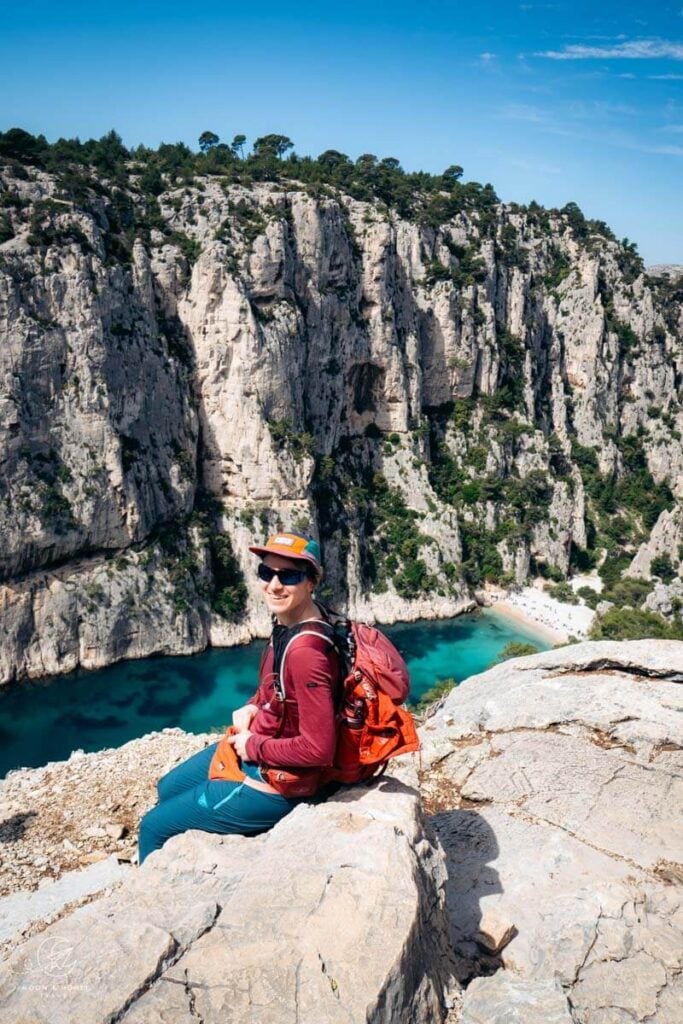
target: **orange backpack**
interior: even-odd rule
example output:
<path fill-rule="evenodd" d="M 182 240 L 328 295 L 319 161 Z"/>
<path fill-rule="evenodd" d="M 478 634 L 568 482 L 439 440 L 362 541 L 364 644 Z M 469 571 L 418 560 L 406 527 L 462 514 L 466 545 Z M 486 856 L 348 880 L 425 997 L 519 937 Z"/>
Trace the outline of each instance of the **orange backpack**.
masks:
<path fill-rule="evenodd" d="M 409 694 L 409 673 L 404 660 L 394 645 L 381 631 L 364 623 L 352 622 L 323 606 L 319 606 L 326 618 L 306 623 L 307 632 L 313 626 L 335 646 L 345 669 L 337 709 L 337 744 L 332 766 L 320 769 L 290 769 L 270 768 L 262 770 L 263 777 L 282 795 L 290 797 L 310 795 L 323 785 L 334 782 L 349 784 L 364 780 L 385 769 L 389 758 L 418 750 L 420 745 L 412 715 L 402 704 Z M 279 675 L 282 671 L 281 663 L 277 668 Z"/>

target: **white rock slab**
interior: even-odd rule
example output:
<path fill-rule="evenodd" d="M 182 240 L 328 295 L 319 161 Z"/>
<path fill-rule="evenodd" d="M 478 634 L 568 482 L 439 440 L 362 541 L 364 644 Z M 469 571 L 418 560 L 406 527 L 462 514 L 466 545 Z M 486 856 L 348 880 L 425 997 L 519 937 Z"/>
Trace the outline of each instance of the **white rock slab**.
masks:
<path fill-rule="evenodd" d="M 481 941 L 482 923 L 492 915 L 515 924 L 516 934 L 497 956 L 506 973 L 473 981 L 464 993 L 464 1023 L 555 1020 L 552 999 L 544 1009 L 543 987 L 560 985 L 571 1004 L 572 1018 L 581 1024 L 679 1024 L 683 1017 L 682 969 L 683 965 L 683 685 L 683 643 L 660 641 L 579 645 L 505 663 L 453 690 L 425 727 L 423 789 L 440 810 L 432 820 L 447 854 L 449 916 L 460 976 L 464 979 L 495 967 Z"/>
<path fill-rule="evenodd" d="M 447 932 L 444 859 L 424 832 L 416 790 L 388 778 L 373 787 L 352 789 L 320 806 L 301 805 L 270 832 L 256 840 L 191 832 L 176 837 L 155 853 L 114 894 L 71 914 L 19 948 L 0 974 L 0 1001 L 4 1007 L 3 1024 L 73 1024 L 103 1024 L 114 1019 L 131 1024 L 184 1021 L 324 1024 L 409 1020 L 420 1024 L 442 1019 L 453 980 Z"/>
<path fill-rule="evenodd" d="M 129 865 L 119 863 L 115 854 L 80 870 L 68 872 L 51 884 L 31 892 L 20 892 L 0 898 L 0 943 L 4 942 L 36 921 L 49 919 L 55 916 L 69 903 L 103 890 L 124 880 L 132 870 Z"/>
<path fill-rule="evenodd" d="M 518 978 L 506 971 L 499 971 L 494 976 L 474 979 L 465 993 L 461 1024 L 573 1024 L 566 997 L 558 984 L 551 982 L 533 982 Z"/>

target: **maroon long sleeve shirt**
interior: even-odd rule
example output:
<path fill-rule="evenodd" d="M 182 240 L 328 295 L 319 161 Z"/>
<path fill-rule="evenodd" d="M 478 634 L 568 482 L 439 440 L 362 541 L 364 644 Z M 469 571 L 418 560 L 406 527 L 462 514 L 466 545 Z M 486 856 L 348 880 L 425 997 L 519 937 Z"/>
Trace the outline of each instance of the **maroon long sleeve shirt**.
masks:
<path fill-rule="evenodd" d="M 298 634 L 287 651 L 282 676 L 286 699 L 285 722 L 281 727 L 283 704 L 276 696 L 273 678 L 273 648 L 271 643 L 262 665 L 259 688 L 250 703 L 256 703 L 259 709 L 250 726 L 251 735 L 246 744 L 247 760 L 261 764 L 282 768 L 327 766 L 332 764 L 336 745 L 335 710 L 335 692 L 339 684 L 340 668 L 338 655 L 327 639 L 320 635 Z"/>

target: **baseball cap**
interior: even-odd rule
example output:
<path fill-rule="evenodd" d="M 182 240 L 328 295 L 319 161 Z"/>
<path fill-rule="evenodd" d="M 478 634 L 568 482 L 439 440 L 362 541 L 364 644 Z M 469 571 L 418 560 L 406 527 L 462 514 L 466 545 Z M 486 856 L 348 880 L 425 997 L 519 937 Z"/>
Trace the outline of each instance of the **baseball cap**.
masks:
<path fill-rule="evenodd" d="M 281 532 L 270 536 L 264 545 L 249 546 L 249 551 L 262 557 L 270 553 L 276 554 L 296 560 L 303 560 L 312 564 L 318 576 L 322 576 L 321 556 L 319 544 L 316 540 L 302 534 Z"/>

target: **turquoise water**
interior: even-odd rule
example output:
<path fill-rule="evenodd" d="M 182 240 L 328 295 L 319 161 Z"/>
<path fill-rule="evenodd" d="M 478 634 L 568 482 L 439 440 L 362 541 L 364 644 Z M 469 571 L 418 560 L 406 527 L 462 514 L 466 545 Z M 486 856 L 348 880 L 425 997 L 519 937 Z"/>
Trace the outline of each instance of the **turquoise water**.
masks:
<path fill-rule="evenodd" d="M 252 695 L 263 641 L 237 648 L 214 649 L 192 657 L 156 658 L 124 662 L 96 672 L 78 671 L 66 676 L 0 687 L 0 778 L 17 766 L 41 766 L 49 761 L 67 759 L 72 750 L 80 748 L 87 752 L 117 746 L 151 731 L 178 726 L 192 733 L 224 728 L 230 721 L 232 711 Z M 422 622 L 386 627 L 386 632 L 401 651 L 410 668 L 412 684 L 411 697 L 414 702 L 438 681 L 452 676 L 458 682 L 487 668 L 511 640 L 533 642 L 542 650 L 549 646 L 536 633 L 489 612 L 434 622 Z"/>

